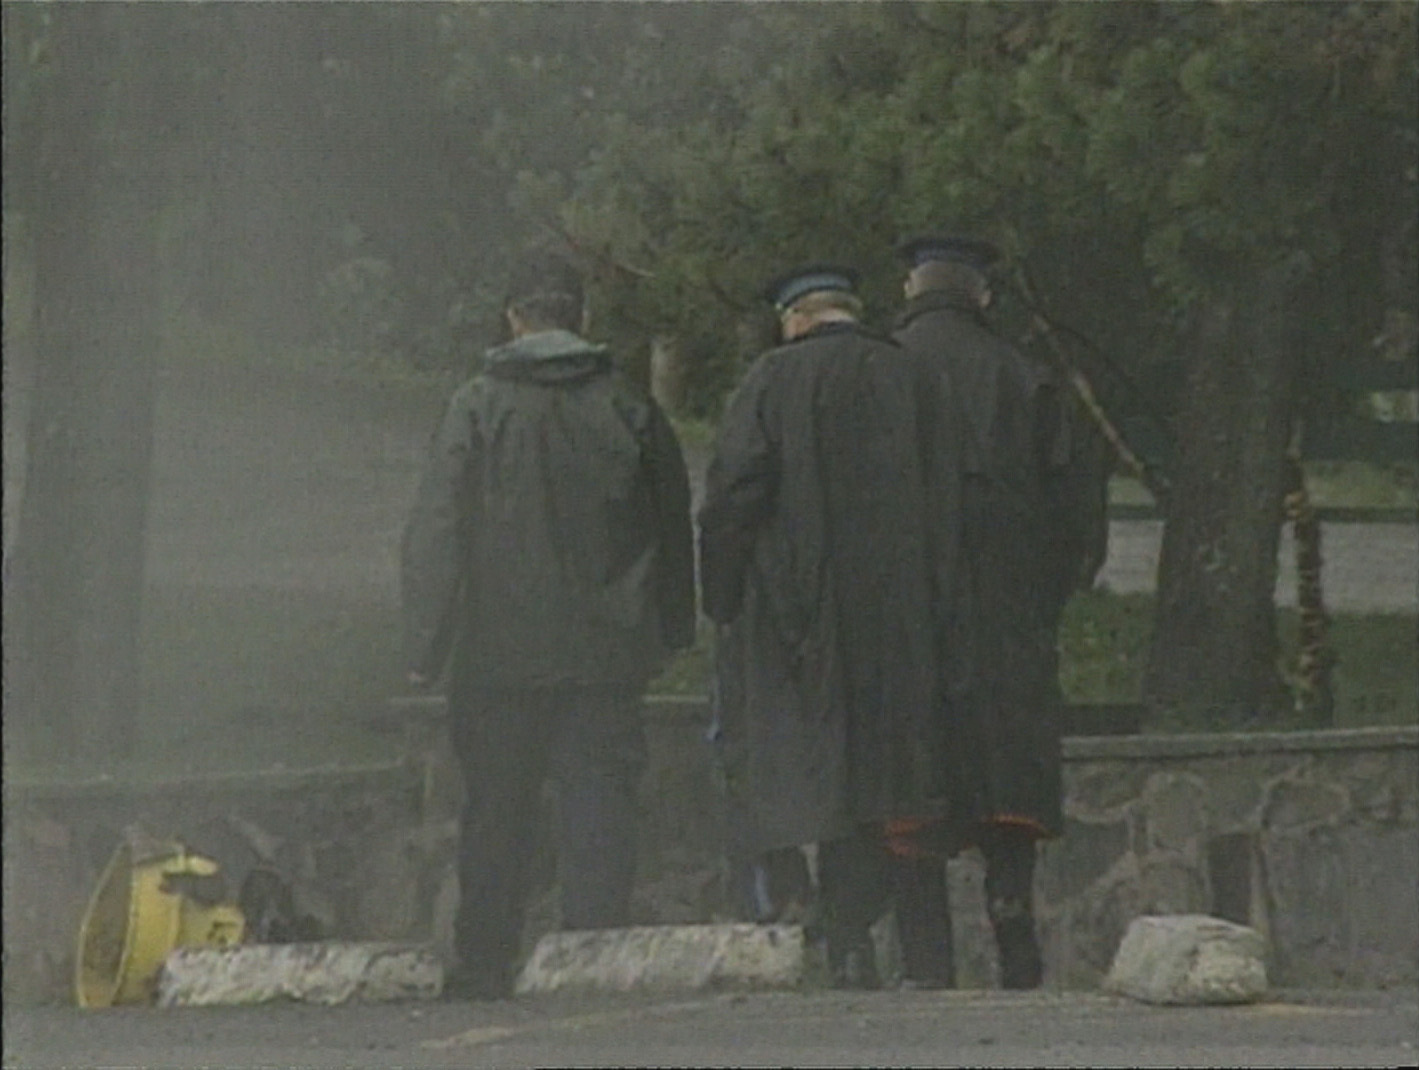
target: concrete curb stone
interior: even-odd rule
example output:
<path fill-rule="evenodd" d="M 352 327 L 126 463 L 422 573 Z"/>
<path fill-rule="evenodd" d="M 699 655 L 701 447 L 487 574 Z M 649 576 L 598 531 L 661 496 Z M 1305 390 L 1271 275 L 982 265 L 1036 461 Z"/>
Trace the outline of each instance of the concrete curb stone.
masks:
<path fill-rule="evenodd" d="M 732 924 L 648 926 L 596 931 L 553 932 L 541 938 L 517 981 L 518 994 L 572 991 L 626 992 L 631 991 L 696 991 L 713 988 L 795 988 L 805 982 L 806 950 L 803 929 L 797 925 Z"/>
<path fill-rule="evenodd" d="M 1191 1005 L 1253 1003 L 1266 993 L 1265 941 L 1256 930 L 1218 918 L 1197 914 L 1141 916 L 1130 923 L 1103 986 L 1106 992 L 1154 1004 Z"/>
<path fill-rule="evenodd" d="M 329 1005 L 351 1002 L 377 1002 L 438 998 L 443 986 L 443 969 L 432 948 L 403 944 L 326 942 L 294 944 L 253 944 L 224 949 L 190 948 L 175 950 L 165 961 L 158 988 L 159 1007 L 259 1004 L 281 999 Z"/>

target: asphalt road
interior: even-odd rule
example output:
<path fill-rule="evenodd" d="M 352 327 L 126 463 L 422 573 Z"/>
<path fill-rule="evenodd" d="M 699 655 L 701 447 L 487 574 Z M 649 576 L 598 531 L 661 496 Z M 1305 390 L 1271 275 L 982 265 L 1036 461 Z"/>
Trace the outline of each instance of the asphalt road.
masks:
<path fill-rule="evenodd" d="M 326 1008 L 292 1005 L 174 1010 L 130 1009 L 96 1012 L 63 1008 L 5 1009 L 4 1066 L 37 1070 L 63 1067 L 224 1068 L 410 1068 L 576 1066 L 1217 1066 L 1359 1067 L 1412 1066 L 1419 1060 L 1419 995 L 1412 991 L 1387 993 L 1283 993 L 1266 1003 L 1238 1008 L 1158 1008 L 1087 994 L 981 992 L 844 994 L 831 992 L 648 998 L 543 999 L 491 1004 L 434 1003 Z"/>
<path fill-rule="evenodd" d="M 1419 604 L 1419 526 L 1410 523 L 1324 522 L 1322 526 L 1323 590 L 1329 610 L 1357 613 L 1413 613 Z M 1111 520 L 1107 560 L 1096 582 L 1118 593 L 1143 593 L 1155 590 L 1162 535 L 1161 520 Z M 1298 599 L 1294 544 L 1289 527 L 1283 529 L 1278 557 L 1276 604 L 1294 607 Z"/>

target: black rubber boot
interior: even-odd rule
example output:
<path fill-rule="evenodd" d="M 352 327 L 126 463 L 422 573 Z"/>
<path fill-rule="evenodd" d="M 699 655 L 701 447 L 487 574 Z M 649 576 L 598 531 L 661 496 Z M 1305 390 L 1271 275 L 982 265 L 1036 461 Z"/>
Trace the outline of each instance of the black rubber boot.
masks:
<path fill-rule="evenodd" d="M 1023 917 L 1010 920 L 993 921 L 1000 962 L 1002 987 L 1006 989 L 1023 990 L 1038 988 L 1043 984 L 1043 966 L 1032 917 Z"/>
<path fill-rule="evenodd" d="M 876 989 L 882 987 L 870 927 L 885 912 L 887 904 L 886 851 L 877 829 L 864 829 L 853 835 L 819 845 L 820 917 L 825 938 L 830 979 L 834 987 L 852 989 Z"/>
<path fill-rule="evenodd" d="M 911 987 L 937 989 L 955 987 L 955 978 L 949 901 L 944 860 L 937 858 L 916 859 L 898 858 L 891 861 L 892 880 L 903 965 L 903 983 Z"/>
<path fill-rule="evenodd" d="M 510 969 L 483 968 L 477 969 L 461 965 L 447 972 L 442 989 L 441 996 L 444 1001 L 460 1002 L 475 1001 L 493 1001 L 510 999 L 514 992 L 514 983 Z"/>
<path fill-rule="evenodd" d="M 1007 989 L 1030 989 L 1040 987 L 1043 981 L 1043 965 L 1035 930 L 1033 914 L 1033 879 L 1036 851 L 1035 839 L 1026 833 L 1003 830 L 987 838 L 982 847 L 986 862 L 985 886 L 988 912 L 998 947 L 1002 986 Z"/>

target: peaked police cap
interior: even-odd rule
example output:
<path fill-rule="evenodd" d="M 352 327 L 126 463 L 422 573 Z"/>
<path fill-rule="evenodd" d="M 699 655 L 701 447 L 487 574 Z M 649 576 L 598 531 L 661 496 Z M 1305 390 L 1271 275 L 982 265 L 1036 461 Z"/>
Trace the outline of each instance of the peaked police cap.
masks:
<path fill-rule="evenodd" d="M 859 280 L 859 274 L 853 269 L 833 264 L 813 264 L 779 276 L 765 287 L 762 296 L 781 313 L 799 299 L 809 294 L 824 291 L 854 292 Z"/>
<path fill-rule="evenodd" d="M 912 268 L 934 261 L 960 262 L 984 273 L 1000 258 L 1000 251 L 989 242 L 968 237 L 934 234 L 910 238 L 900 243 L 897 250 L 902 259 Z"/>

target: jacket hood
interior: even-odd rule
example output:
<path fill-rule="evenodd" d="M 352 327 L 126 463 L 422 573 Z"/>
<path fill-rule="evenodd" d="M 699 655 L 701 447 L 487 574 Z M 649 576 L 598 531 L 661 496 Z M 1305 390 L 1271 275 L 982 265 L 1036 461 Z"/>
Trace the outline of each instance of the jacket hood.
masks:
<path fill-rule="evenodd" d="M 586 378 L 606 370 L 610 364 L 609 349 L 605 346 L 589 342 L 572 332 L 560 329 L 532 333 L 488 350 L 484 357 L 484 368 L 487 373 L 496 377 L 553 383 Z"/>

